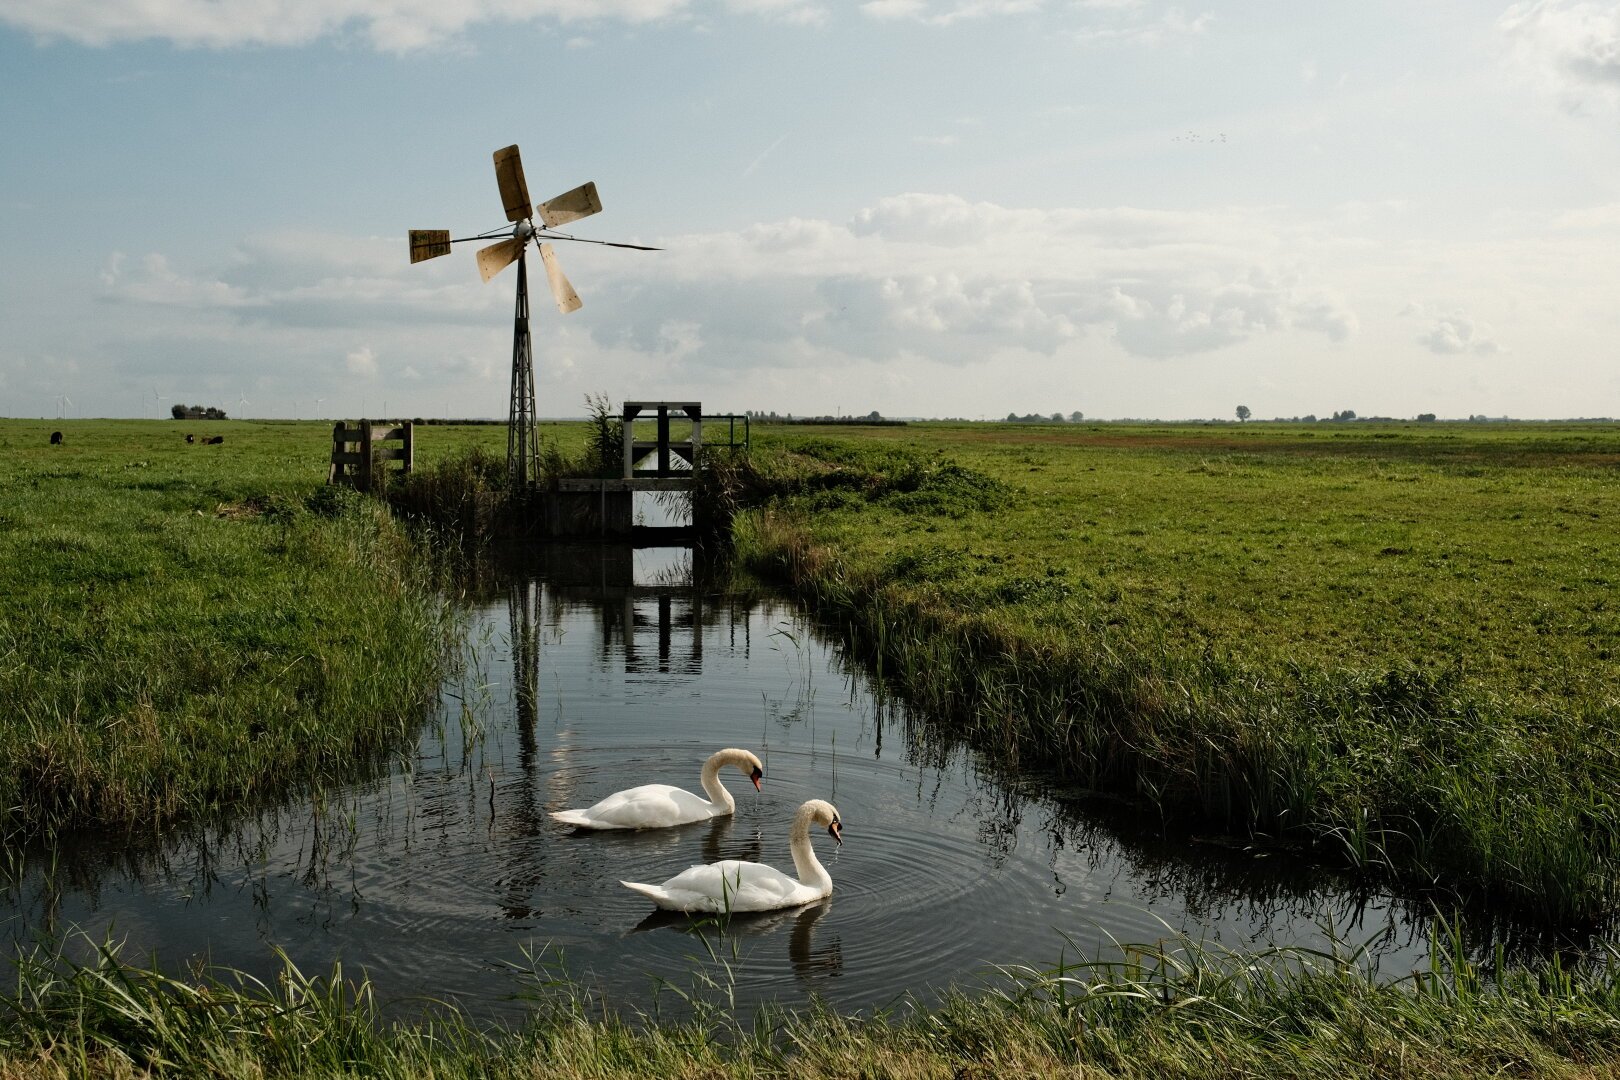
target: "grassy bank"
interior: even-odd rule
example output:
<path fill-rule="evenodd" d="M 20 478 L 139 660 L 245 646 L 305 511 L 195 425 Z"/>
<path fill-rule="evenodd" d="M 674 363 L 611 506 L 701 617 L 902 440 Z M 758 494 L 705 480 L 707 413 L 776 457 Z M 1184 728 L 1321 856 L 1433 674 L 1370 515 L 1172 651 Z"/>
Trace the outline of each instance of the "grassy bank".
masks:
<path fill-rule="evenodd" d="M 481 1028 L 451 1006 L 431 1006 L 429 1019 L 387 1021 L 365 979 L 344 979 L 341 969 L 313 979 L 288 966 L 272 986 L 219 972 L 181 981 L 119 963 L 109 954 L 86 968 L 37 957 L 23 968 L 16 989 L 0 996 L 0 1073 L 8 1077 L 155 1076 L 590 1078 L 633 1077 L 991 1077 L 1047 1075 L 1120 1078 L 1234 1076 L 1301 1077 L 1518 1075 L 1592 1077 L 1620 1074 L 1620 991 L 1611 975 L 1506 970 L 1490 981 L 1439 949 L 1427 973 L 1399 984 L 1378 981 L 1353 953 L 1231 956 L 1181 942 L 1128 950 L 1128 960 L 1013 972 L 1000 989 L 953 997 L 934 1010 L 901 1010 L 873 1017 L 845 1017 L 826 1011 L 766 1014 L 744 1027 L 722 1010 L 699 1010 L 696 1019 L 674 1024 L 619 1017 L 569 985 L 540 986 L 532 1019 L 517 1030 Z"/>
<path fill-rule="evenodd" d="M 1560 924 L 1601 922 L 1620 910 L 1620 679 L 1620 617 L 1611 596 L 1619 577 L 1620 433 L 1613 426 L 1316 424 L 1307 426 L 917 425 L 902 429 L 757 431 L 754 490 L 775 493 L 767 508 L 740 521 L 743 557 L 844 619 L 916 701 L 957 718 L 968 737 L 1007 758 L 1055 767 L 1095 789 L 1129 793 L 1166 820 L 1314 850 L 1419 887 L 1436 887 Z"/>
<path fill-rule="evenodd" d="M 413 566 L 404 537 L 375 503 L 324 485 L 330 425 L 209 422 L 0 422 L 0 825 L 9 836 L 77 826 L 149 828 L 348 773 L 413 730 L 436 690 L 447 614 Z M 62 446 L 48 444 L 52 429 L 65 433 Z M 223 444 L 204 445 L 202 435 L 223 435 Z"/>

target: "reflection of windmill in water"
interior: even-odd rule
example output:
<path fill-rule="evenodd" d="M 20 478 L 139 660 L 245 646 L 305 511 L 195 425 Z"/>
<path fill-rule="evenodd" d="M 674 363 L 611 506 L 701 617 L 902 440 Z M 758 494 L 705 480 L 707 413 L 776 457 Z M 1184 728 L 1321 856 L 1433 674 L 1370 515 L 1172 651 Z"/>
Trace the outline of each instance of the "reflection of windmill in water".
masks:
<path fill-rule="evenodd" d="M 508 476 L 515 490 L 538 478 L 538 454 L 527 282 L 526 253 L 530 241 L 536 243 L 558 311 L 566 315 L 583 305 L 558 264 L 550 240 L 566 240 L 640 250 L 660 250 L 646 246 L 580 238 L 556 231 L 557 226 L 599 213 L 603 208 L 592 181 L 534 207 L 531 202 L 516 144 L 493 153 L 496 176 L 510 230 L 502 227 L 452 241 L 448 230 L 409 230 L 411 263 L 449 254 L 453 243 L 474 240 L 489 240 L 506 233 L 508 237 L 477 251 L 477 263 L 486 283 L 515 261 L 518 265 L 508 442 Z"/>
<path fill-rule="evenodd" d="M 539 781 L 538 743 L 536 734 L 540 632 L 538 624 L 543 598 L 541 586 L 531 579 L 515 578 L 508 587 L 510 647 L 514 708 L 518 741 L 517 773 L 497 811 L 492 773 L 490 834 L 510 851 L 501 881 L 501 909 L 503 917 L 523 923 L 541 914 L 530 902 L 534 891 L 544 878 L 547 867 L 544 857 L 537 857 L 528 841 L 542 832 L 546 819 L 537 788 Z"/>

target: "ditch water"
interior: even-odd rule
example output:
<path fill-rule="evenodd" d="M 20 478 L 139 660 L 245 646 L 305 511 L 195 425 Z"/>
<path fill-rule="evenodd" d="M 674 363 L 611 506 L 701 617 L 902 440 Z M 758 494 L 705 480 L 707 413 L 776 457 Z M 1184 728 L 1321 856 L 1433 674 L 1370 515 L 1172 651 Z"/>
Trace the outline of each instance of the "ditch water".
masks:
<path fill-rule="evenodd" d="M 970 986 L 992 979 L 995 966 L 1117 955 L 1113 942 L 1154 942 L 1180 932 L 1220 947 L 1368 945 L 1384 974 L 1395 976 L 1427 963 L 1427 930 L 1391 899 L 1354 893 L 1296 865 L 1216 845 L 1162 841 L 1140 821 L 1118 820 L 1035 779 L 995 776 L 926 721 L 883 696 L 826 631 L 788 602 L 694 586 L 685 549 L 592 548 L 543 551 L 543 562 L 485 572 L 472 587 L 466 669 L 445 683 L 436 716 L 387 775 L 143 852 L 79 846 L 27 864 L 0 905 L 13 944 L 53 933 L 83 955 L 99 940 L 120 941 L 124 958 L 178 972 L 200 959 L 272 979 L 280 949 L 307 974 L 366 971 L 386 1001 L 454 998 L 476 1015 L 514 1016 L 538 977 L 561 974 L 623 1006 L 683 1010 L 680 993 L 795 1005 L 818 996 L 843 1011 L 879 1007 L 910 991 L 927 1000 L 950 982 Z M 834 801 L 845 823 L 842 849 L 819 829 L 812 839 L 835 884 L 830 899 L 804 909 L 733 919 L 723 930 L 662 914 L 618 881 L 659 882 L 694 863 L 732 857 L 763 861 L 792 872 L 786 826 L 806 798 Z M 667 782 L 700 792 L 699 767 L 714 749 L 751 748 L 766 762 L 762 794 L 733 768 L 721 775 L 739 803 L 734 818 L 638 833 L 576 831 L 547 817 L 641 783 Z"/>

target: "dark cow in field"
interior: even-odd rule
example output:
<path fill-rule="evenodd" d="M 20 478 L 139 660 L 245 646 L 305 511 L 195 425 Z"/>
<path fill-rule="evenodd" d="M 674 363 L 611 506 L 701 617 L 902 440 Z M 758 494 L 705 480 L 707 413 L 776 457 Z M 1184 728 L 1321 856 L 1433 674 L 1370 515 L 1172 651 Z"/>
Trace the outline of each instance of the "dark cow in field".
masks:
<path fill-rule="evenodd" d="M 223 435 L 215 435 L 217 436 L 210 437 L 205 440 L 205 444 L 222 444 L 224 440 Z"/>
<path fill-rule="evenodd" d="M 185 442 L 188 444 L 192 444 L 195 442 L 195 438 L 194 434 L 189 433 L 185 435 Z"/>
<path fill-rule="evenodd" d="M 50 436 L 50 445 L 61 445 L 63 442 L 63 435 L 61 431 L 53 431 Z"/>

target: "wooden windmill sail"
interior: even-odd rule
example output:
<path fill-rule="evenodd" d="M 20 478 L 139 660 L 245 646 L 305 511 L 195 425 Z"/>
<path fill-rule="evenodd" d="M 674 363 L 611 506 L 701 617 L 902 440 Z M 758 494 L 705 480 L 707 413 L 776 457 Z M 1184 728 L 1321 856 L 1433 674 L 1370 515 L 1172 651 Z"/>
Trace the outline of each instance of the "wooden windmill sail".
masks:
<path fill-rule="evenodd" d="M 538 478 L 538 443 L 535 425 L 535 400 L 528 299 L 526 254 L 531 241 L 537 247 L 558 312 L 566 314 L 582 307 L 582 302 L 559 266 L 551 241 L 564 240 L 640 250 L 661 250 L 640 245 L 580 238 L 556 231 L 557 227 L 598 213 L 603 209 L 594 182 L 588 182 L 535 207 L 531 203 L 517 145 L 513 145 L 494 152 L 494 167 L 508 225 L 469 237 L 452 239 L 449 230 L 409 230 L 410 256 L 412 264 L 451 253 L 453 243 L 506 236 L 477 251 L 477 264 L 486 284 L 513 262 L 518 263 L 508 440 L 508 478 L 515 491 Z"/>

